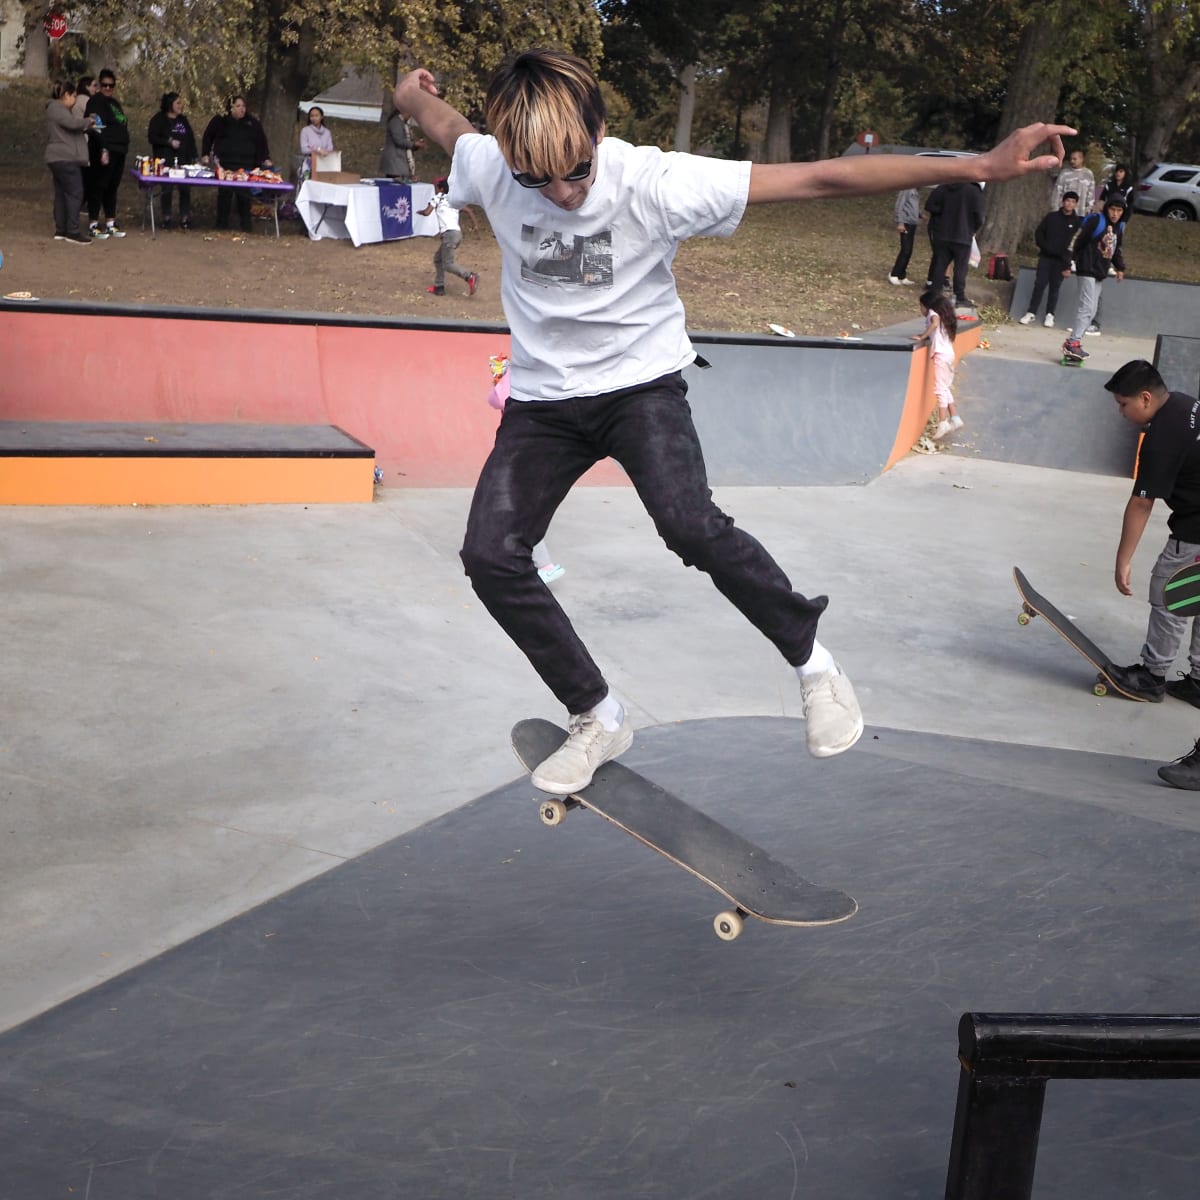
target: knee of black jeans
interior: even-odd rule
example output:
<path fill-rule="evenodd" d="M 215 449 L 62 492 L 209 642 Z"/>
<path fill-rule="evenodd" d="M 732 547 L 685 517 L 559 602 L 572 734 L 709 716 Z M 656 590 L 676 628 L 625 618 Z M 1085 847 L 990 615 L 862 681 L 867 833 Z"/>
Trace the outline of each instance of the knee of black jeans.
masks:
<path fill-rule="evenodd" d="M 658 522 L 657 529 L 666 546 L 682 560 L 684 565 L 705 570 L 718 553 L 717 546 L 723 535 L 733 524 L 733 519 L 714 508 L 711 512 L 702 514 L 691 520 L 682 519 Z"/>
<path fill-rule="evenodd" d="M 473 584 L 486 586 L 489 581 L 514 578 L 532 570 L 532 556 L 529 550 L 508 539 L 473 538 L 468 531 L 468 536 L 460 552 L 460 557 L 466 574 Z"/>

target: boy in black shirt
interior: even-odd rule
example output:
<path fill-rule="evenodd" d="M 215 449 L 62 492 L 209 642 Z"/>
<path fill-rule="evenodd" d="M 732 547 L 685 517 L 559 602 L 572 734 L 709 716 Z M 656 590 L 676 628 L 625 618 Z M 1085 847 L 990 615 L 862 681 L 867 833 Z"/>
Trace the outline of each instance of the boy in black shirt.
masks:
<path fill-rule="evenodd" d="M 1082 219 L 1076 210 L 1079 197 L 1074 191 L 1067 191 L 1063 196 L 1061 208 L 1045 216 L 1035 231 L 1035 241 L 1039 250 L 1035 280 L 1026 314 L 1018 322 L 1024 326 L 1034 322 L 1043 293 L 1048 290 L 1044 327 L 1054 328 L 1057 302 L 1063 278 L 1070 275 L 1069 244 Z"/>
<path fill-rule="evenodd" d="M 1115 565 L 1115 582 L 1120 593 L 1131 596 L 1131 562 L 1156 500 L 1163 499 L 1172 513 L 1168 521 L 1170 536 L 1152 571 L 1149 590 L 1150 615 L 1140 663 L 1109 670 L 1116 683 L 1145 701 L 1159 702 L 1168 694 L 1200 707 L 1200 624 L 1189 618 L 1173 614 L 1165 607 L 1164 584 L 1178 568 L 1200 559 L 1200 400 L 1168 389 L 1156 369 L 1144 359 L 1126 363 L 1106 384 L 1124 417 L 1136 425 L 1147 425 L 1132 494 L 1126 505 Z M 1168 685 L 1165 678 L 1189 619 L 1193 621 L 1190 648 L 1190 674 Z"/>

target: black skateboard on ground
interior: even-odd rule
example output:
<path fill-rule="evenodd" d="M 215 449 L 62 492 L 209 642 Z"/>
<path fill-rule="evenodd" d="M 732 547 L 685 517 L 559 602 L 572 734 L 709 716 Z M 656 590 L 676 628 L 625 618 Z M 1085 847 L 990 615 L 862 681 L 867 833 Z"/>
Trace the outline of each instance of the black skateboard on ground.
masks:
<path fill-rule="evenodd" d="M 1014 580 L 1023 602 L 1017 622 L 1026 626 L 1035 616 L 1041 616 L 1099 672 L 1092 690 L 1096 696 L 1104 696 L 1111 690 L 1130 700 L 1145 702 L 1143 697 L 1134 695 L 1124 689 L 1112 678 L 1110 671 L 1113 664 L 1106 654 L 1066 616 L 1036 591 L 1019 568 L 1013 567 Z"/>
<path fill-rule="evenodd" d="M 857 911 L 857 903 L 845 893 L 815 885 L 759 847 L 617 761 L 601 765 L 589 786 L 566 798 L 546 797 L 539 801 L 542 822 L 557 827 L 574 806 L 589 809 L 708 885 L 735 905 L 714 918 L 715 933 L 724 940 L 736 939 L 747 915 L 774 925 L 815 926 L 845 921 Z M 511 743 L 519 760 L 529 772 L 559 747 L 567 737 L 566 731 L 543 719 L 521 720 L 512 730 Z"/>

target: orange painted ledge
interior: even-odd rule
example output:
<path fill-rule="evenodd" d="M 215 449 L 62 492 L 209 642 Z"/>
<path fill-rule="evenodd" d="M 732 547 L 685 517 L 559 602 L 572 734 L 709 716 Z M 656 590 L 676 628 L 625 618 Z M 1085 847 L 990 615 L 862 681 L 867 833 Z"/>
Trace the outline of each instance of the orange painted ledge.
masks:
<path fill-rule="evenodd" d="M 370 503 L 373 497 L 374 459 L 282 458 L 247 457 L 234 459 L 170 457 L 156 458 L 15 456 L 0 458 L 0 505 L 193 505 Z"/>

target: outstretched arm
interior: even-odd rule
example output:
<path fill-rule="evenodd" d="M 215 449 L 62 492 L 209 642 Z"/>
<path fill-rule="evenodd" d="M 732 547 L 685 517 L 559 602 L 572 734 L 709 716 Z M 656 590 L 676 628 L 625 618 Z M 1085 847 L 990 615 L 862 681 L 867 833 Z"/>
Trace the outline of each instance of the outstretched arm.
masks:
<path fill-rule="evenodd" d="M 1063 161 L 1062 136 L 1076 133 L 1068 126 L 1037 123 L 1015 131 L 990 151 L 974 157 L 936 157 L 912 155 L 864 155 L 805 163 L 752 165 L 748 203 L 762 203 L 870 195 L 896 189 L 955 182 L 1003 181 L 1050 170 Z M 1034 157 L 1029 156 L 1048 141 L 1052 152 Z"/>
<path fill-rule="evenodd" d="M 1115 583 L 1118 591 L 1125 595 L 1132 595 L 1131 578 L 1132 559 L 1154 505 L 1154 499 L 1137 496 L 1132 496 L 1127 503 L 1123 517 L 1121 535 L 1117 551 L 1114 574 Z"/>
<path fill-rule="evenodd" d="M 465 133 L 475 133 L 475 129 L 468 120 L 439 97 L 434 75 L 424 68 L 418 68 L 400 79 L 395 89 L 393 99 L 398 111 L 416 120 L 423 132 L 434 139 L 451 156 L 458 138 Z"/>

